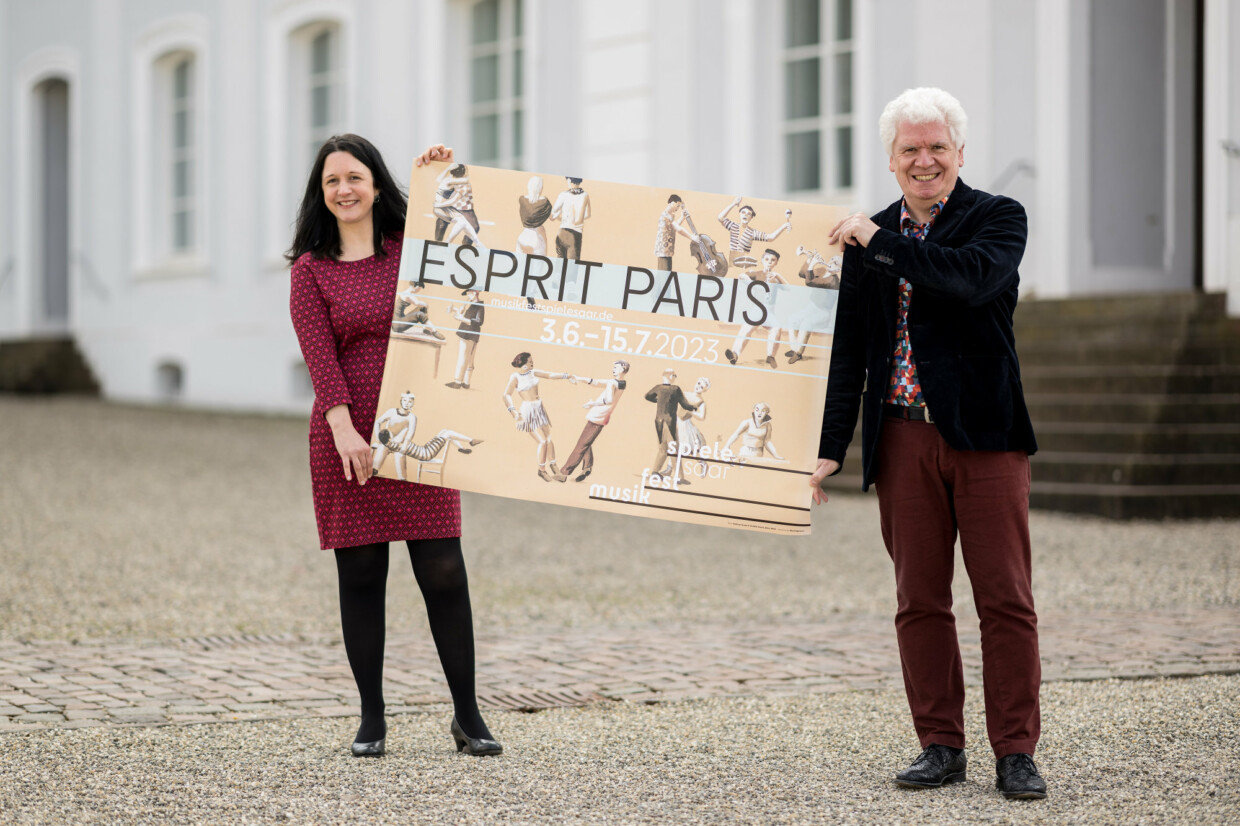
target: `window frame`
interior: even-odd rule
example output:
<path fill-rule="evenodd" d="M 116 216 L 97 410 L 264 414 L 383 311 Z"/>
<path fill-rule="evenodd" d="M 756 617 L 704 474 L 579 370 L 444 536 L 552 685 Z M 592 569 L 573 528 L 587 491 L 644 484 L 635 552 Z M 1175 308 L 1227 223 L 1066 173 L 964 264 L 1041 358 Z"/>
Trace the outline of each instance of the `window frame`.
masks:
<path fill-rule="evenodd" d="M 206 19 L 200 15 L 186 15 L 159 22 L 140 36 L 133 52 L 133 77 L 135 125 L 132 162 L 135 172 L 133 233 L 135 278 L 149 278 L 205 275 L 207 270 L 210 229 L 206 185 L 209 178 L 210 156 L 208 134 L 210 119 L 209 58 Z M 185 195 L 178 197 L 174 192 L 176 148 L 173 121 L 175 106 L 173 98 L 175 68 L 190 61 L 187 144 L 178 159 L 190 162 Z M 186 231 L 190 243 L 179 247 L 175 242 L 174 213 L 179 207 L 190 215 Z"/>
<path fill-rule="evenodd" d="M 790 197 L 840 203 L 851 202 L 858 188 L 858 145 L 855 124 L 859 100 L 857 58 L 859 4 L 854 0 L 818 0 L 819 28 L 817 41 L 803 45 L 791 46 L 786 43 L 790 0 L 785 0 L 780 4 L 774 65 L 774 72 L 785 95 L 777 120 L 778 172 L 781 190 Z M 816 115 L 788 118 L 788 65 L 810 59 L 818 59 L 818 107 Z M 818 187 L 795 189 L 789 186 L 789 137 L 818 133 L 817 146 L 819 166 Z M 850 64 L 846 92 L 849 97 L 847 111 L 839 112 L 836 68 L 838 59 L 846 56 Z M 837 162 L 842 147 L 839 132 L 848 129 L 848 182 L 840 183 Z M 850 30 L 848 39 L 836 39 L 840 3 L 850 4 Z"/>
<path fill-rule="evenodd" d="M 335 80 L 340 93 L 336 118 L 339 131 L 356 122 L 356 94 L 350 84 L 357 76 L 357 11 L 354 4 L 337 0 L 291 0 L 276 6 L 267 19 L 263 67 L 266 80 L 263 96 L 265 114 L 264 175 L 261 238 L 265 274 L 278 277 L 286 273 L 288 265 L 282 257 L 292 239 L 292 229 L 313 157 L 304 146 L 309 140 L 306 132 L 299 133 L 295 125 L 298 112 L 306 112 L 296 98 L 298 87 L 296 64 L 306 45 L 298 36 L 317 31 L 320 26 L 336 26 L 339 47 Z"/>
<path fill-rule="evenodd" d="M 528 120 L 525 116 L 529 82 L 527 41 L 528 35 L 529 11 L 524 0 L 462 0 L 460 7 L 461 35 L 458 41 L 463 44 L 462 77 L 466 78 L 460 116 L 469 150 L 469 162 L 509 169 L 524 169 L 528 153 Z M 494 99 L 476 102 L 473 97 L 476 80 L 474 73 L 475 60 L 497 57 L 497 87 Z M 474 35 L 474 15 L 477 8 L 485 2 L 496 2 L 498 12 L 496 39 L 476 44 Z M 475 150 L 478 137 L 475 131 L 475 120 L 494 116 L 497 120 L 497 150 L 494 157 L 483 157 Z M 513 87 L 518 68 L 521 81 L 519 89 Z M 505 66 L 512 67 L 506 74 Z"/>

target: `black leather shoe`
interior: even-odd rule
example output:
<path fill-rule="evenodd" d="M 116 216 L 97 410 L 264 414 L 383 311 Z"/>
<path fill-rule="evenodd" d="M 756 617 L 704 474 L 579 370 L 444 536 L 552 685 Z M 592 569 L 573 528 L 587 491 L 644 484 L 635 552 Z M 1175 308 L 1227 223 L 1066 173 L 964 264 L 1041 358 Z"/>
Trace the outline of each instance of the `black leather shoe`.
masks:
<path fill-rule="evenodd" d="M 384 724 L 382 737 L 375 741 L 363 742 L 355 741 L 350 748 L 354 757 L 375 757 L 382 756 L 385 752 L 386 728 L 386 724 Z"/>
<path fill-rule="evenodd" d="M 486 756 L 499 755 L 504 751 L 502 745 L 495 740 L 482 738 L 473 738 L 464 733 L 458 722 L 454 716 L 451 723 L 450 730 L 457 747 L 457 751 L 476 756 Z"/>
<path fill-rule="evenodd" d="M 964 750 L 955 755 L 948 747 L 937 744 L 930 744 L 908 769 L 896 775 L 895 780 L 897 785 L 909 788 L 934 788 L 953 783 L 964 782 L 966 778 L 967 759 Z"/>
<path fill-rule="evenodd" d="M 996 786 L 1007 799 L 1033 800 L 1047 798 L 1047 787 L 1036 766 L 1031 755 L 1022 752 L 1001 757 L 996 764 Z"/>

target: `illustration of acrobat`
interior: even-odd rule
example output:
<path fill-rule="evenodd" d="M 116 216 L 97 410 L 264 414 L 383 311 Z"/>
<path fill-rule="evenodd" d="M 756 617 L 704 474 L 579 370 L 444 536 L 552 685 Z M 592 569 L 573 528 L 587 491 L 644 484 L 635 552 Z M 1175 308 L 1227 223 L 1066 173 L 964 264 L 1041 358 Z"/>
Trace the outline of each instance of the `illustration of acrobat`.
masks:
<path fill-rule="evenodd" d="M 630 367 L 628 361 L 618 360 L 613 363 L 611 377 L 604 379 L 575 376 L 575 383 L 584 383 L 591 386 L 602 386 L 602 391 L 597 398 L 587 401 L 582 405 L 587 411 L 585 424 L 577 443 L 562 469 L 563 474 L 570 476 L 580 464 L 582 472 L 573 479 L 579 483 L 591 475 L 594 464 L 593 444 L 609 421 L 626 388 L 626 377 Z"/>
<path fill-rule="evenodd" d="M 520 352 L 511 362 L 516 371 L 511 374 L 502 396 L 508 411 L 513 416 L 516 429 L 529 434 L 536 442 L 537 475 L 545 481 L 567 482 L 567 475 L 558 470 L 555 463 L 555 451 L 551 436 L 551 422 L 540 398 L 538 386 L 541 379 L 566 380 L 576 384 L 576 377 L 566 372 L 556 373 L 535 369 L 532 353 Z M 514 392 L 521 404 L 519 410 L 514 403 Z"/>
<path fill-rule="evenodd" d="M 419 282 L 411 282 L 405 289 L 397 293 L 394 305 L 392 332 L 407 335 L 423 335 L 442 341 L 444 337 L 429 319 L 429 305 L 420 295 L 424 287 Z"/>
<path fill-rule="evenodd" d="M 750 225 L 757 212 L 751 205 L 741 205 L 743 200 L 739 195 L 729 206 L 719 213 L 718 218 L 720 224 L 728 231 L 730 236 L 729 249 L 729 259 L 732 265 L 744 269 L 757 266 L 758 262 L 750 253 L 754 241 L 772 242 L 786 231 L 791 230 L 791 209 L 785 209 L 786 222 L 771 234 L 757 230 Z M 739 215 L 740 223 L 729 219 L 730 212 L 740 205 Z"/>
<path fill-rule="evenodd" d="M 760 326 L 768 330 L 766 364 L 773 368 L 778 367 L 774 357 L 783 331 L 776 320 L 775 312 L 779 291 L 783 285 L 789 284 L 774 268 L 780 257 L 775 250 L 768 248 L 762 254 L 762 271 L 747 270 L 742 277 L 765 282 L 769 288 L 763 302 L 766 308 L 766 323 Z M 742 323 L 730 349 L 725 349 L 725 356 L 731 364 L 736 364 L 742 355 L 750 334 L 758 327 Z"/>
<path fill-rule="evenodd" d="M 406 390 L 400 397 L 397 407 L 390 408 L 376 418 L 372 434 L 372 475 L 377 475 L 388 455 L 392 456 L 398 480 L 406 480 L 404 457 L 411 457 L 419 463 L 417 477 L 421 476 L 422 464 L 434 461 L 450 442 L 459 452 L 467 455 L 482 441 L 449 429 L 441 429 L 434 437 L 424 444 L 418 444 L 414 441 L 418 420 L 412 409 L 416 398 L 413 392 Z"/>
<path fill-rule="evenodd" d="M 464 234 L 463 245 L 476 245 L 481 249 L 486 249 L 479 236 L 480 223 L 475 213 L 472 184 L 469 179 L 467 166 L 458 164 L 442 172 L 438 178 L 432 211 L 436 219 L 435 230 L 435 240 L 453 243 L 458 236 Z"/>
<path fill-rule="evenodd" d="M 742 443 L 736 454 L 741 460 L 761 459 L 768 453 L 777 462 L 788 462 L 779 454 L 773 441 L 773 421 L 770 405 L 764 402 L 759 402 L 754 405 L 750 416 L 741 421 L 726 443 L 725 448 L 730 450 L 738 438 Z"/>

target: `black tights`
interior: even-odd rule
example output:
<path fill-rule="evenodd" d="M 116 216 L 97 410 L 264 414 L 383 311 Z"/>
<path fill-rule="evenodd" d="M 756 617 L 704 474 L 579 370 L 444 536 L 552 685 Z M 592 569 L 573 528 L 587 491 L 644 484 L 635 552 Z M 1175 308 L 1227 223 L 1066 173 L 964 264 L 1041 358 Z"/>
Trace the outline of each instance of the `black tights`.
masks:
<path fill-rule="evenodd" d="M 414 574 L 425 600 L 430 628 L 453 701 L 455 714 L 463 730 L 472 737 L 491 737 L 476 705 L 472 616 L 466 572 L 459 538 L 407 541 Z M 369 743 L 385 736 L 382 676 L 385 641 L 385 599 L 389 554 L 387 542 L 336 549 L 342 628 L 347 656 L 360 693 L 362 721 L 355 740 Z"/>

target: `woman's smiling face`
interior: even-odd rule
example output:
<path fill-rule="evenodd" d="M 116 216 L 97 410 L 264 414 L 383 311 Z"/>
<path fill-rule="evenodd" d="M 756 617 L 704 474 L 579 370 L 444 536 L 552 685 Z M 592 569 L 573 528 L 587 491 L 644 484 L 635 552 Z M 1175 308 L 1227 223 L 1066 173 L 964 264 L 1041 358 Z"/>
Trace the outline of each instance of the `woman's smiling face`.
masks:
<path fill-rule="evenodd" d="M 349 152 L 337 151 L 328 155 L 324 163 L 322 186 L 325 205 L 341 224 L 370 220 L 376 195 L 373 176 L 369 168 Z"/>

